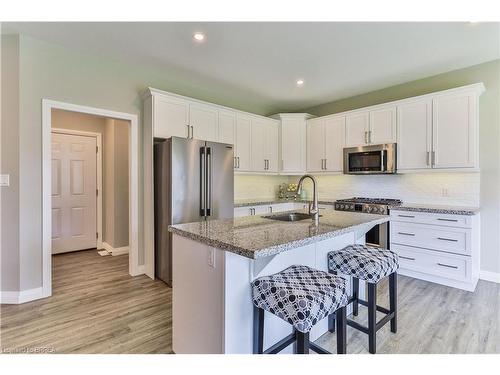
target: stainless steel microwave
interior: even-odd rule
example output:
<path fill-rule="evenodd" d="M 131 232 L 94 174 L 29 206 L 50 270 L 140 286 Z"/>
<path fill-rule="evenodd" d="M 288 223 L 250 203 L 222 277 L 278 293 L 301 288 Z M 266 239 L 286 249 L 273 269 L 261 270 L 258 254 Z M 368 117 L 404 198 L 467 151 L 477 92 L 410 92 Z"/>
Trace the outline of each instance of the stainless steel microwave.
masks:
<path fill-rule="evenodd" d="M 391 143 L 389 144 L 383 144 L 344 148 L 343 152 L 344 160 L 344 166 L 343 168 L 344 174 L 392 174 L 396 173 L 396 143 Z"/>

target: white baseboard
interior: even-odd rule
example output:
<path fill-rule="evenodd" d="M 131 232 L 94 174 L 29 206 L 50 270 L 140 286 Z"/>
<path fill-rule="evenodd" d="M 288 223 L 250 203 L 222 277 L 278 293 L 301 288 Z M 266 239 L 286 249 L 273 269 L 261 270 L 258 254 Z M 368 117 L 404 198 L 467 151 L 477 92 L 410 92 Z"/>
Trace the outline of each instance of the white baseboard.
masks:
<path fill-rule="evenodd" d="M 32 289 L 20 291 L 4 291 L 0 292 L 0 304 L 19 304 L 39 299 L 45 298 L 42 287 Z"/>
<path fill-rule="evenodd" d="M 107 251 L 113 256 L 128 254 L 129 252 L 129 246 L 122 247 L 118 248 L 113 248 L 112 246 L 105 242 L 102 242 L 102 248 Z"/>
<path fill-rule="evenodd" d="M 489 271 L 480 271 L 480 279 L 483 280 L 498 283 L 500 283 L 500 273 L 497 273 Z"/>

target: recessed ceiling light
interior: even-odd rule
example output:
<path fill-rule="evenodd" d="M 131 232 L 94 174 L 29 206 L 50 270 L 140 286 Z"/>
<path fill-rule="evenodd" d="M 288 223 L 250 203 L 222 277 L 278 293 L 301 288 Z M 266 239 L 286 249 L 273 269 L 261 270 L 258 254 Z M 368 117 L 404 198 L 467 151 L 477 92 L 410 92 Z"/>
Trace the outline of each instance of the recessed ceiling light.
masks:
<path fill-rule="evenodd" d="M 296 81 L 297 86 L 303 86 L 304 84 L 304 80 L 300 79 Z"/>
<path fill-rule="evenodd" d="M 205 35 L 203 33 L 197 32 L 195 33 L 194 33 L 193 37 L 196 41 L 200 42 L 204 40 L 205 39 Z"/>

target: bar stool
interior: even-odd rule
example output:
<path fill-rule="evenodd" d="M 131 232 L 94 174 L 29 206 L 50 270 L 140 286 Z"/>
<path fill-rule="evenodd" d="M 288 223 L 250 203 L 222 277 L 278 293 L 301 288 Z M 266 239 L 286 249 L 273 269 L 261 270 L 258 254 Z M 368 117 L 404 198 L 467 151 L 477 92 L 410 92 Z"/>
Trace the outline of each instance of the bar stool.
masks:
<path fill-rule="evenodd" d="M 358 304 L 368 307 L 368 327 L 362 325 L 347 318 L 347 325 L 359 330 L 367 334 L 369 338 L 369 353 L 376 354 L 376 332 L 390 321 L 390 328 L 393 333 L 397 333 L 397 269 L 399 268 L 398 255 L 391 250 L 355 244 L 357 245 L 350 245 L 339 251 L 333 251 L 328 253 L 328 268 L 330 273 L 334 274 L 338 273 L 352 277 L 353 294 L 349 299 L 348 304 L 352 303 L 354 317 L 358 315 Z M 377 305 L 377 283 L 389 275 L 389 309 Z M 367 301 L 359 299 L 359 280 L 365 280 L 368 284 L 368 297 Z M 329 317 L 329 328 L 330 332 L 335 332 L 335 313 Z M 376 310 L 386 314 L 381 320 L 377 322 L 376 317 Z"/>
<path fill-rule="evenodd" d="M 254 315 L 253 350 L 254 354 L 277 354 L 294 342 L 294 354 L 308 354 L 310 349 L 319 354 L 332 354 L 309 340 L 309 332 L 315 324 L 332 313 L 336 313 L 337 343 L 337 354 L 346 354 L 346 307 L 348 300 L 346 289 L 346 280 L 337 276 L 305 266 L 293 265 L 278 273 L 256 279 L 252 283 L 252 298 L 254 306 Z M 264 311 L 268 311 L 291 324 L 293 328 L 293 332 L 266 350 L 263 349 L 264 333 Z"/>

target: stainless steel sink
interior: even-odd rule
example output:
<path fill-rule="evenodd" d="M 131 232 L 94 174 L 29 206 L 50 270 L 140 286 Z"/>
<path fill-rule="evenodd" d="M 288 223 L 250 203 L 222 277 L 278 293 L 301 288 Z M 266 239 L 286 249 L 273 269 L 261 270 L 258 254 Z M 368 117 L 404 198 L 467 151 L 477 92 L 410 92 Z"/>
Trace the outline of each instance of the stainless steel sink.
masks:
<path fill-rule="evenodd" d="M 264 216 L 262 217 L 269 219 L 283 221 L 289 221 L 291 222 L 304 220 L 308 219 L 311 220 L 313 216 L 307 213 L 287 213 L 285 214 L 280 214 Z"/>

